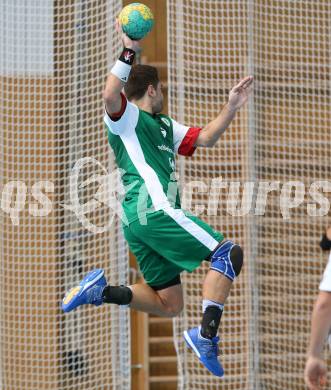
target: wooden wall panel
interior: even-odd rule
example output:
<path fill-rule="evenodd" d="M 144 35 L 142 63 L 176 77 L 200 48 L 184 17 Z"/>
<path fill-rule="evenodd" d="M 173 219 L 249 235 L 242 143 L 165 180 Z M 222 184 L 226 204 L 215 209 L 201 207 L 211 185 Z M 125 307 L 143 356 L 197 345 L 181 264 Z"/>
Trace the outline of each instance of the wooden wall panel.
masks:
<path fill-rule="evenodd" d="M 3 92 L 1 96 L 1 143 L 2 147 L 1 160 L 1 191 L 9 181 L 19 181 L 26 184 L 28 192 L 26 202 L 18 216 L 18 225 L 14 224 L 8 214 L 2 213 L 1 234 L 1 265 L 1 353 L 4 364 L 2 368 L 2 383 L 4 390 L 27 390 L 58 389 L 59 366 L 53 363 L 59 360 L 58 331 L 58 323 L 59 308 L 56 303 L 58 295 L 57 274 L 58 264 L 56 255 L 57 245 L 54 217 L 34 217 L 30 215 L 28 207 L 36 200 L 31 197 L 31 189 L 34 183 L 41 180 L 54 181 L 56 168 L 54 164 L 54 146 L 56 135 L 54 129 L 54 102 L 50 96 L 54 86 L 53 79 L 0 77 L 0 86 Z M 49 199 L 54 202 L 54 194 L 48 194 Z M 15 192 L 13 196 L 12 207 L 15 203 Z M 46 300 L 52 304 L 45 305 Z"/>
<path fill-rule="evenodd" d="M 1 191 L 8 182 L 15 180 L 26 184 L 28 192 L 25 204 L 18 216 L 19 224 L 15 226 L 7 214 L 0 210 L 1 225 L 0 229 L 1 251 L 0 299 L 1 303 L 1 390 L 37 390 L 90 389 L 95 382 L 100 388 L 116 387 L 112 367 L 119 362 L 112 361 L 112 346 L 119 324 L 109 319 L 109 307 L 80 311 L 79 315 L 64 315 L 60 308 L 61 299 L 69 286 L 65 284 L 65 276 L 72 275 L 71 283 L 76 283 L 88 271 L 97 265 L 105 268 L 107 274 L 116 257 L 118 248 L 111 246 L 117 226 L 112 231 L 102 235 L 89 234 L 70 211 L 65 211 L 61 205 L 68 200 L 68 178 L 72 164 L 80 157 L 94 157 L 108 168 L 110 153 L 103 121 L 102 90 L 107 67 L 106 2 L 90 2 L 84 10 L 84 19 L 87 27 L 83 32 L 86 45 L 77 45 L 77 1 L 54 1 L 54 72 L 48 78 L 29 74 L 15 77 L 0 76 L 1 97 L 0 129 L 1 151 L 0 175 Z M 33 217 L 28 208 L 35 200 L 31 195 L 32 185 L 41 180 L 47 180 L 54 184 L 54 193 L 47 194 L 53 206 L 49 216 Z M 100 209 L 90 218 L 97 224 L 104 225 L 107 221 L 108 213 Z M 76 337 L 80 342 L 79 349 L 71 349 Z M 96 192 L 92 185 L 87 191 L 85 198 Z M 77 59 L 84 48 L 85 62 Z M 110 355 L 107 360 L 103 355 L 104 350 Z M 123 375 L 118 367 L 117 376 Z M 12 205 L 16 199 L 14 191 Z"/>

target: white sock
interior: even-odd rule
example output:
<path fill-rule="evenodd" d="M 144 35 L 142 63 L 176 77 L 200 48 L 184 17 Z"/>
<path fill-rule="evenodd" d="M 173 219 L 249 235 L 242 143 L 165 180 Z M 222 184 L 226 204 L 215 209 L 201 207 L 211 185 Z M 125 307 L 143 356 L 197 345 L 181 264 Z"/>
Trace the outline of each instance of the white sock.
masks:
<path fill-rule="evenodd" d="M 216 306 L 222 310 L 223 312 L 224 308 L 224 304 L 218 303 L 214 301 L 206 299 L 203 299 L 202 306 L 203 310 L 203 314 L 204 313 L 207 307 L 210 306 Z"/>

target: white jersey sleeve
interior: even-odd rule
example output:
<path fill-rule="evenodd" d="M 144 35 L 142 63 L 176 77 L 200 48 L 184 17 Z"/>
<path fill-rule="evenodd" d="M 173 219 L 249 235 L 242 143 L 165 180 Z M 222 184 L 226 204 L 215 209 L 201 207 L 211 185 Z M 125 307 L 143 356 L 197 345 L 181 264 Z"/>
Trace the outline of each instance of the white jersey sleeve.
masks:
<path fill-rule="evenodd" d="M 186 156 L 191 156 L 194 152 L 196 148 L 195 143 L 199 135 L 201 128 L 194 127 L 190 127 L 180 124 L 171 118 L 173 129 L 173 134 L 174 152 Z"/>
<path fill-rule="evenodd" d="M 126 128 L 135 128 L 138 120 L 139 115 L 139 111 L 138 107 L 134 104 L 128 101 L 125 96 L 121 93 L 122 99 L 122 105 L 121 110 L 117 113 L 109 115 L 105 109 L 104 120 L 105 124 L 106 122 L 107 127 L 112 134 L 118 135 L 124 132 Z"/>
<path fill-rule="evenodd" d="M 330 253 L 328 262 L 323 275 L 322 280 L 320 284 L 319 289 L 322 291 L 330 291 L 331 293 L 331 253 Z"/>

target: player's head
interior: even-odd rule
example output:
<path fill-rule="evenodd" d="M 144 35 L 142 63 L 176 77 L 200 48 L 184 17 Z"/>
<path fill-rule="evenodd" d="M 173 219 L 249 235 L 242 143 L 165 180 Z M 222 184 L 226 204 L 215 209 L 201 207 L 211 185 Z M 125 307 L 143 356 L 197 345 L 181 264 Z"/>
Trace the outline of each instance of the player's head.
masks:
<path fill-rule="evenodd" d="M 129 101 L 133 100 L 138 101 L 142 99 L 148 99 L 151 105 L 153 113 L 158 113 L 162 111 L 163 105 L 163 99 L 162 86 L 160 81 L 158 75 L 157 69 L 153 66 L 137 64 L 133 66 L 128 80 L 124 88 L 126 96 Z"/>

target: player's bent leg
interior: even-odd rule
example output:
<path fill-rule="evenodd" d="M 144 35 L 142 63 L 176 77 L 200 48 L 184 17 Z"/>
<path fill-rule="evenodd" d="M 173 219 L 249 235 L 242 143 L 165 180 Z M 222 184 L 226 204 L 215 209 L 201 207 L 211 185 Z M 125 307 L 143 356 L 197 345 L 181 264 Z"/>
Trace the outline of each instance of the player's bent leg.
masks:
<path fill-rule="evenodd" d="M 211 263 L 210 270 L 206 276 L 203 287 L 203 319 L 201 325 L 201 334 L 203 337 L 211 339 L 216 336 L 223 311 L 224 305 L 230 291 L 233 280 L 239 275 L 243 264 L 243 252 L 240 246 L 230 241 L 224 241 L 216 247 L 209 257 Z"/>
<path fill-rule="evenodd" d="M 225 241 L 218 245 L 209 257 L 211 263 L 210 270 L 205 279 L 203 287 L 203 318 L 200 327 L 194 328 L 184 332 L 184 338 L 188 345 L 196 354 L 208 370 L 217 376 L 223 376 L 224 372 L 223 368 L 217 357 L 218 353 L 218 343 L 219 339 L 216 335 L 218 330 L 225 302 L 230 291 L 233 280 L 239 275 L 243 264 L 243 252 L 239 245 L 237 245 L 230 241 Z"/>
<path fill-rule="evenodd" d="M 108 285 L 104 276 L 104 271 L 99 268 L 88 273 L 78 285 L 70 290 L 65 296 L 62 302 L 62 308 L 64 312 L 69 312 L 82 305 L 87 304 L 93 304 L 98 306 L 104 303 L 111 303 L 119 305 L 130 305 L 130 308 L 149 313 L 165 317 L 173 317 L 179 314 L 183 307 L 183 293 L 179 275 L 175 278 L 166 284 L 152 287 L 144 283 L 136 284 L 129 286 L 112 286 Z"/>

